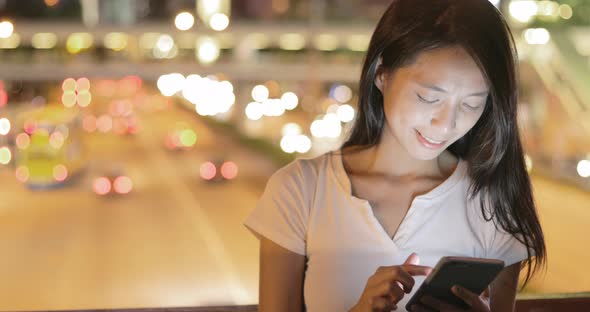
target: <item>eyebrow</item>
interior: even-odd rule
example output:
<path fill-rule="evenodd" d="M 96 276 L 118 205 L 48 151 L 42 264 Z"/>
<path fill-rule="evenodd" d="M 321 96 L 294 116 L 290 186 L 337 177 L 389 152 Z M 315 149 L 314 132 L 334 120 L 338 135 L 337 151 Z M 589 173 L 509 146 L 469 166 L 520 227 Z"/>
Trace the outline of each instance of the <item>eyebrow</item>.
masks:
<path fill-rule="evenodd" d="M 444 89 L 437 86 L 427 84 L 419 83 L 419 82 L 417 83 L 423 87 L 440 92 L 444 93 L 448 93 L 448 91 Z M 482 92 L 478 92 L 467 95 L 468 96 L 484 96 L 488 94 L 488 91 L 484 91 Z"/>

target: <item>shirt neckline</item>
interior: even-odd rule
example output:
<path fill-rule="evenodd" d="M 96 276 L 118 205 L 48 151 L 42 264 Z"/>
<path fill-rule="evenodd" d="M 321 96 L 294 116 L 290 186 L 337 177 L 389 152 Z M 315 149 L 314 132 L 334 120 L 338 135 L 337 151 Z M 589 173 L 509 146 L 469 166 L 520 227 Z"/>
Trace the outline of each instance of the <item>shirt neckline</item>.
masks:
<path fill-rule="evenodd" d="M 435 201 L 450 191 L 465 175 L 467 168 L 467 162 L 460 158 L 458 163 L 452 174 L 446 179 L 434 188 L 425 194 L 419 195 L 414 198 L 414 201 L 421 200 Z M 367 200 L 357 197 L 352 194 L 352 188 L 350 179 L 344 168 L 342 153 L 340 150 L 330 152 L 332 168 L 337 178 L 339 187 L 354 200 L 364 202 L 368 202 Z"/>

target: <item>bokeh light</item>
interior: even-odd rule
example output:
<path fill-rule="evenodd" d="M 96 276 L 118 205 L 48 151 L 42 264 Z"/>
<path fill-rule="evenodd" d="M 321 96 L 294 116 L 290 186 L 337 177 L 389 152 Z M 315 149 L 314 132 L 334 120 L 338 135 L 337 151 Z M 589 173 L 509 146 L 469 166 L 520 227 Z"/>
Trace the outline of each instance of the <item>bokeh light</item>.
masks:
<path fill-rule="evenodd" d="M 64 165 L 60 164 L 58 165 L 56 165 L 53 169 L 53 176 L 56 181 L 61 182 L 65 181 L 67 179 L 68 175 L 68 171 L 66 167 Z"/>
<path fill-rule="evenodd" d="M 90 48 L 93 44 L 94 40 L 92 34 L 84 32 L 78 33 L 73 33 L 68 36 L 66 43 L 66 48 L 69 53 L 75 54 Z"/>
<path fill-rule="evenodd" d="M 68 78 L 64 80 L 62 84 L 62 90 L 65 92 L 75 92 L 77 89 L 78 88 L 76 80 L 72 78 Z"/>
<path fill-rule="evenodd" d="M 296 108 L 298 104 L 299 100 L 296 94 L 292 92 L 285 92 L 281 97 L 281 99 L 283 106 L 286 110 L 292 110 Z"/>
<path fill-rule="evenodd" d="M 233 179 L 237 176 L 238 172 L 238 167 L 234 162 L 230 161 L 227 161 L 222 164 L 221 169 L 221 173 L 224 178 L 229 180 Z"/>
<path fill-rule="evenodd" d="M 296 33 L 286 33 L 288 34 L 284 34 L 279 37 L 279 46 L 281 49 L 294 51 L 303 49 L 306 45 L 305 38 L 302 34 Z"/>
<path fill-rule="evenodd" d="M 77 99 L 77 96 L 75 92 L 65 91 L 67 92 L 64 92 L 61 99 L 64 106 L 68 108 L 74 107 L 76 103 Z"/>
<path fill-rule="evenodd" d="M 582 160 L 578 162 L 577 167 L 577 171 L 580 177 L 586 178 L 590 177 L 590 160 Z"/>
<path fill-rule="evenodd" d="M 189 129 L 186 129 L 180 132 L 179 139 L 180 141 L 184 147 L 191 147 L 195 145 L 197 140 L 197 136 L 195 132 L 194 131 Z"/>
<path fill-rule="evenodd" d="M 30 173 L 28 167 L 24 166 L 20 166 L 16 168 L 15 175 L 17 180 L 22 183 L 26 183 L 28 180 L 30 176 Z"/>
<path fill-rule="evenodd" d="M 26 133 L 19 133 L 21 134 L 17 135 L 15 141 L 18 148 L 22 150 L 27 149 L 30 144 L 30 138 L 28 134 Z"/>
<path fill-rule="evenodd" d="M 228 16 L 222 13 L 217 13 L 213 15 L 212 15 L 209 21 L 209 26 L 214 30 L 218 31 L 222 31 L 226 29 L 229 25 L 229 20 Z"/>
<path fill-rule="evenodd" d="M 195 21 L 194 17 L 191 13 L 187 12 L 180 12 L 175 18 L 175 24 L 176 28 L 182 31 L 185 31 L 193 27 Z"/>
<path fill-rule="evenodd" d="M 11 22 L 7 21 L 3 21 L 1 22 L 0 23 L 0 38 L 6 39 L 12 36 L 14 30 L 14 26 Z"/>
<path fill-rule="evenodd" d="M 81 91 L 77 93 L 76 97 L 76 101 L 80 107 L 87 107 L 91 103 L 92 97 L 90 92 L 86 91 Z"/>
<path fill-rule="evenodd" d="M 536 1 L 532 0 L 519 0 L 510 2 L 509 7 L 509 13 L 512 18 L 519 22 L 523 23 L 527 23 L 531 21 L 538 11 L 538 6 Z"/>
<path fill-rule="evenodd" d="M 261 103 L 269 98 L 269 90 L 266 86 L 262 85 L 256 85 L 252 90 L 251 94 L 253 99 L 256 101 Z"/>
<path fill-rule="evenodd" d="M 2 108 L 6 106 L 8 102 L 8 96 L 6 91 L 2 89 L 0 89 L 0 108 Z"/>
<path fill-rule="evenodd" d="M 370 40 L 370 36 L 357 34 L 358 35 L 352 35 L 347 38 L 346 45 L 351 51 L 360 52 L 366 52 L 368 48 Z"/>
<path fill-rule="evenodd" d="M 202 77 L 193 74 L 186 77 L 186 78 L 182 87 L 182 96 L 191 103 L 195 105 L 195 110 L 199 115 L 206 116 L 215 116 L 215 115 L 227 113 L 235 103 L 236 98 L 233 92 L 233 85 L 227 81 L 218 81 L 216 77 Z"/>
<path fill-rule="evenodd" d="M 283 151 L 287 153 L 304 153 L 308 152 L 311 148 L 311 140 L 307 136 L 300 134 L 296 135 L 287 135 L 282 138 L 280 142 L 280 146 Z"/>
<path fill-rule="evenodd" d="M 573 15 L 573 10 L 571 6 L 567 4 L 562 4 L 559 6 L 558 13 L 559 11 L 559 16 L 564 19 L 570 19 Z"/>
<path fill-rule="evenodd" d="M 0 135 L 6 135 L 10 132 L 11 128 L 11 124 L 9 120 L 6 118 L 0 118 Z"/>
<path fill-rule="evenodd" d="M 83 129 L 88 132 L 92 132 L 96 131 L 97 127 L 96 123 L 97 121 L 96 117 L 92 115 L 88 115 L 84 117 L 82 123 Z"/>
<path fill-rule="evenodd" d="M 332 51 L 336 50 L 339 46 L 340 44 L 339 40 L 335 35 L 329 34 L 320 34 L 313 39 L 314 46 L 319 50 L 324 51 Z"/>
<path fill-rule="evenodd" d="M 131 192 L 133 188 L 133 184 L 131 179 L 129 177 L 125 176 L 120 176 L 115 179 L 113 183 L 113 187 L 116 193 L 121 194 L 127 194 Z"/>
<path fill-rule="evenodd" d="M 28 119 L 30 120 L 26 120 L 24 124 L 24 131 L 30 135 L 34 133 L 37 129 L 37 124 L 34 120 Z"/>
<path fill-rule="evenodd" d="M 215 39 L 208 37 L 203 37 L 198 40 L 196 48 L 197 59 L 198 59 L 200 63 L 205 64 L 209 64 L 215 62 L 219 58 L 220 54 L 220 48 L 218 43 Z"/>
<path fill-rule="evenodd" d="M 340 121 L 337 115 L 333 113 L 328 113 L 321 118 L 313 121 L 310 127 L 310 130 L 313 136 L 319 138 L 336 138 L 340 136 L 342 132 L 342 126 Z"/>
<path fill-rule="evenodd" d="M 12 158 L 12 154 L 9 148 L 5 146 L 4 147 L 0 147 L 0 163 L 1 165 L 5 165 L 9 164 Z"/>
<path fill-rule="evenodd" d="M 245 109 L 245 113 L 248 119 L 253 120 L 259 120 L 264 115 L 263 112 L 262 104 L 257 102 L 252 102 L 247 105 Z"/>
<path fill-rule="evenodd" d="M 31 43 L 34 48 L 39 49 L 51 49 L 55 47 L 57 43 L 58 39 L 57 35 L 54 33 L 37 33 L 32 36 Z"/>
<path fill-rule="evenodd" d="M 300 126 L 296 123 L 286 123 L 282 128 L 281 132 L 283 136 L 292 136 L 301 134 L 302 132 L 301 126 Z"/>
<path fill-rule="evenodd" d="M 90 82 L 88 78 L 84 77 L 77 79 L 76 82 L 76 90 L 79 91 L 89 91 L 90 89 Z"/>
<path fill-rule="evenodd" d="M 19 47 L 21 41 L 21 37 L 16 33 L 12 33 L 12 35 L 7 38 L 0 38 L 0 45 L 0 49 L 15 49 Z"/>
<path fill-rule="evenodd" d="M 49 7 L 54 7 L 58 4 L 60 0 L 44 0 L 44 3 Z"/>
<path fill-rule="evenodd" d="M 208 162 L 203 163 L 200 167 L 200 175 L 203 179 L 208 180 L 209 180 L 213 179 L 216 175 L 217 174 L 217 170 L 214 164 L 213 163 L 208 161 Z"/>
<path fill-rule="evenodd" d="M 166 74 L 159 77 L 157 81 L 157 86 L 161 93 L 165 96 L 172 96 L 177 92 L 182 90 L 185 81 L 185 77 L 179 73 L 172 73 L 170 74 Z"/>
<path fill-rule="evenodd" d="M 128 42 L 129 41 L 128 36 L 126 33 L 118 32 L 111 32 L 107 34 L 106 34 L 104 38 L 104 45 L 105 47 L 114 51 L 121 51 L 127 48 Z"/>
<path fill-rule="evenodd" d="M 101 132 L 104 133 L 111 131 L 113 127 L 113 120 L 111 116 L 107 114 L 103 114 L 97 119 L 96 124 L 97 129 Z"/>
<path fill-rule="evenodd" d="M 353 120 L 355 116 L 355 111 L 353 107 L 347 104 L 344 104 L 339 106 L 336 112 L 337 115 L 340 120 L 341 121 L 345 123 L 349 122 Z"/>
<path fill-rule="evenodd" d="M 352 91 L 348 86 L 344 85 L 334 85 L 332 88 L 330 93 L 332 98 L 334 99 L 340 103 L 345 103 L 349 102 L 352 98 Z"/>
<path fill-rule="evenodd" d="M 99 195 L 104 195 L 108 194 L 111 190 L 111 183 L 109 179 L 105 177 L 99 177 L 94 180 L 93 187 L 94 192 Z"/>
<path fill-rule="evenodd" d="M 55 149 L 60 149 L 63 145 L 65 141 L 65 137 L 64 136 L 61 132 L 57 131 L 51 134 L 49 141 L 50 145 Z"/>
<path fill-rule="evenodd" d="M 543 28 L 533 28 L 525 30 L 524 35 L 525 39 L 528 44 L 537 45 L 543 45 L 548 43 L 550 39 L 550 34 L 547 29 Z"/>

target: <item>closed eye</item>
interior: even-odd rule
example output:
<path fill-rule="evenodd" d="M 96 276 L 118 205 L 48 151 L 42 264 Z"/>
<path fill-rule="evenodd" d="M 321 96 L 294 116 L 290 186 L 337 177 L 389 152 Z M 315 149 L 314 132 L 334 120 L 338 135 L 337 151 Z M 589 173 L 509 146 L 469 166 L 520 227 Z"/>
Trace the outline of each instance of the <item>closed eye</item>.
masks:
<path fill-rule="evenodd" d="M 426 99 L 419 94 L 418 93 L 416 94 L 420 101 L 430 104 L 436 103 L 438 100 L 439 99 L 431 100 Z"/>
<path fill-rule="evenodd" d="M 480 106 L 479 105 L 475 106 L 470 105 L 466 103 L 463 103 L 464 106 L 471 110 L 478 110 Z"/>

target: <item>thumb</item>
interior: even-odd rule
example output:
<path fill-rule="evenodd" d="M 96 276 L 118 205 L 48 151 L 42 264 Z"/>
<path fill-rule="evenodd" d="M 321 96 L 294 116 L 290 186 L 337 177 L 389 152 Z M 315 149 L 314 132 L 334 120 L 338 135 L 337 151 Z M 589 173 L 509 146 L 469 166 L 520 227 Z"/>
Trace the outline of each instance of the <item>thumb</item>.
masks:
<path fill-rule="evenodd" d="M 413 252 L 408 257 L 404 262 L 404 264 L 417 265 L 421 264 L 420 263 L 420 259 L 417 253 Z"/>

